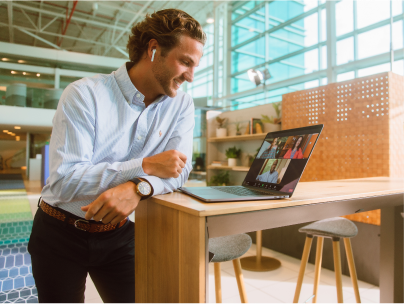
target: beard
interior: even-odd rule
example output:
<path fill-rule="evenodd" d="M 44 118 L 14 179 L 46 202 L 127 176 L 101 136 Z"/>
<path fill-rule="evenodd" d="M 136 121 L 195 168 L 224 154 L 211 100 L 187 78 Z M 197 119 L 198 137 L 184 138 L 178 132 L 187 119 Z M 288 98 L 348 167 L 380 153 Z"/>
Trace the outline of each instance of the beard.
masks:
<path fill-rule="evenodd" d="M 172 98 L 176 96 L 177 94 L 177 90 L 173 88 L 173 84 L 172 84 L 174 76 L 175 75 L 171 75 L 170 69 L 166 66 L 165 62 L 162 57 L 163 56 L 159 56 L 156 63 L 152 66 L 152 72 L 155 78 L 160 85 L 163 89 L 165 94 L 166 95 Z"/>

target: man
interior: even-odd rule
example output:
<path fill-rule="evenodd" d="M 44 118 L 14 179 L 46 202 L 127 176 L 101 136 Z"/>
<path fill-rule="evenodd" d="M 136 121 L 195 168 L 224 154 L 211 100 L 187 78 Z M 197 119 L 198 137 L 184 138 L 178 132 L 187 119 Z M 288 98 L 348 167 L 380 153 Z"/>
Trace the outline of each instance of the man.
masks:
<path fill-rule="evenodd" d="M 134 223 L 127 220 L 140 201 L 153 195 L 171 192 L 185 183 L 191 170 L 192 138 L 194 123 L 194 106 L 190 96 L 178 90 L 184 81 L 192 82 L 195 68 L 199 63 L 206 37 L 199 23 L 183 11 L 171 9 L 154 13 L 133 27 L 128 46 L 131 61 L 109 75 L 99 75 L 74 82 L 66 88 L 61 98 L 53 121 L 54 125 L 50 145 L 50 176 L 42 192 L 42 201 L 35 217 L 29 245 L 34 276 L 40 302 L 84 302 L 84 294 L 86 277 L 88 272 L 104 302 L 134 302 Z"/>
<path fill-rule="evenodd" d="M 269 183 L 277 183 L 278 176 L 278 172 L 276 171 L 275 170 L 278 163 L 278 162 L 277 158 L 272 164 L 270 170 L 264 173 L 265 174 L 258 175 L 257 180 Z"/>

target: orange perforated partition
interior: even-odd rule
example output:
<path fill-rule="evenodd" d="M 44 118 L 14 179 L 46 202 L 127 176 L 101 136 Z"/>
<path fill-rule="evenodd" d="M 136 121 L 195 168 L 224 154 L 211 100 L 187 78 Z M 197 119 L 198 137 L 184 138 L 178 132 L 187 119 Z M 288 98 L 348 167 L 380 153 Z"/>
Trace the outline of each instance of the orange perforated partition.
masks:
<path fill-rule="evenodd" d="M 302 177 L 301 181 L 314 181 L 372 177 L 382 176 L 399 177 L 404 176 L 404 77 L 390 72 L 379 74 L 338 83 L 334 83 L 316 88 L 299 91 L 283 95 L 282 104 L 282 128 L 287 129 L 320 124 L 324 124 L 324 129 Z M 380 211 L 373 211 L 347 216 L 353 220 L 380 225 Z"/>

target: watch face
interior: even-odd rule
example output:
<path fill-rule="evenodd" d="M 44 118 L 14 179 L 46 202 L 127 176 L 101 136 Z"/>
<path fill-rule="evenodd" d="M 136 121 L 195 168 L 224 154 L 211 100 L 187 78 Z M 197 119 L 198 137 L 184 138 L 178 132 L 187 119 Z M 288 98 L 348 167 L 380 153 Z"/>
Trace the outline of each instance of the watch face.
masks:
<path fill-rule="evenodd" d="M 151 192 L 151 187 L 149 183 L 143 181 L 138 184 L 138 189 L 141 195 L 145 196 L 150 194 Z"/>

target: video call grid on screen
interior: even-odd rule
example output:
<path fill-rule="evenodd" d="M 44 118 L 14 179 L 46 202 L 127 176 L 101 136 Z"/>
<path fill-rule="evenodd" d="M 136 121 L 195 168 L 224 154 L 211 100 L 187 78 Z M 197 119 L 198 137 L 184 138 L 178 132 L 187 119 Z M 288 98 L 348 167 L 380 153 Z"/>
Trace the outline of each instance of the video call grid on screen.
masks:
<path fill-rule="evenodd" d="M 289 193 L 293 192 L 300 177 L 306 165 L 311 152 L 318 137 L 319 133 L 307 133 L 305 134 L 286 135 L 278 137 L 269 135 L 264 141 L 252 165 L 251 169 L 247 175 L 244 184 L 250 186 L 252 186 Z"/>

